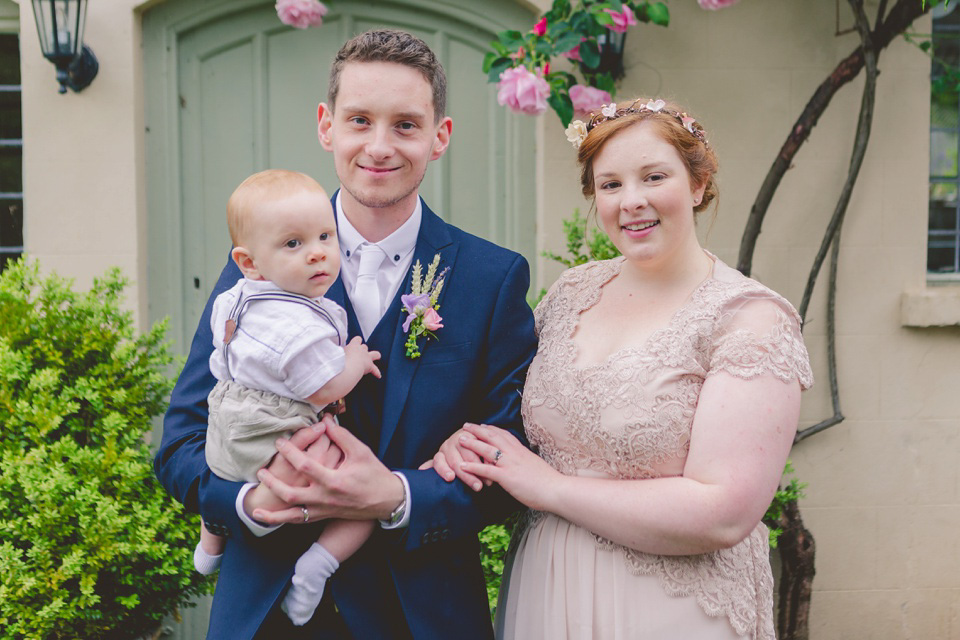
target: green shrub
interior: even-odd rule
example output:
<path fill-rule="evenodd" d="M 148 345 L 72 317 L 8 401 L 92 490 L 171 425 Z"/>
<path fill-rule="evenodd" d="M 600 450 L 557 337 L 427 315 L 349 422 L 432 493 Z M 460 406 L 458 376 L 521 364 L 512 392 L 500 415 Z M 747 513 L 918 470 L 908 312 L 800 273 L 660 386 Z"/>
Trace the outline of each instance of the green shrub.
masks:
<path fill-rule="evenodd" d="M 131 313 L 119 310 L 125 280 L 115 268 L 96 281 L 87 293 L 75 293 L 71 282 L 56 276 L 40 277 L 38 267 L 20 259 L 0 273 L 0 638 L 136 638 L 158 627 L 163 617 L 198 594 L 211 591 L 212 583 L 192 570 L 192 549 L 196 535 L 196 518 L 189 518 L 154 478 L 151 453 L 144 439 L 151 429 L 150 419 L 164 410 L 173 383 L 165 371 L 172 360 L 164 340 L 166 324 L 157 324 L 143 335 L 135 336 Z"/>

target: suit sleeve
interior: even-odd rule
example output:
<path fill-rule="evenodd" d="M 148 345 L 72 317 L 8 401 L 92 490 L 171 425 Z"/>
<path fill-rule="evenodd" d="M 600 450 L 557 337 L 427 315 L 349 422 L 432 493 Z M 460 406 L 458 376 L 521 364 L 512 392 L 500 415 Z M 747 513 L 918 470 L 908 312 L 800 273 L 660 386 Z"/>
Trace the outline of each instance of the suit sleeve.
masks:
<path fill-rule="evenodd" d="M 516 256 L 499 286 L 497 296 L 480 352 L 482 358 L 473 364 L 478 368 L 476 391 L 471 421 L 499 426 L 509 430 L 526 444 L 520 412 L 521 392 L 528 367 L 536 352 L 533 315 L 525 298 L 530 280 L 528 264 L 522 256 Z M 399 534 L 405 548 L 409 550 L 451 538 L 474 534 L 488 524 L 499 521 L 522 506 L 496 485 L 476 493 L 457 480 L 447 484 L 434 470 L 401 469 L 409 482 L 411 494 L 410 525 Z M 450 433 L 461 426 L 453 425 Z"/>
<path fill-rule="evenodd" d="M 210 471 L 205 458 L 205 446 L 208 414 L 207 396 L 217 382 L 209 368 L 209 360 L 213 347 L 210 317 L 214 299 L 237 282 L 242 274 L 229 259 L 202 313 L 187 360 L 172 393 L 170 405 L 164 417 L 162 439 L 154 463 L 155 473 L 167 491 L 190 511 L 200 513 L 205 521 L 217 527 L 225 527 L 232 533 L 246 531 L 236 512 L 235 503 L 236 497 L 243 483 L 223 480 Z"/>

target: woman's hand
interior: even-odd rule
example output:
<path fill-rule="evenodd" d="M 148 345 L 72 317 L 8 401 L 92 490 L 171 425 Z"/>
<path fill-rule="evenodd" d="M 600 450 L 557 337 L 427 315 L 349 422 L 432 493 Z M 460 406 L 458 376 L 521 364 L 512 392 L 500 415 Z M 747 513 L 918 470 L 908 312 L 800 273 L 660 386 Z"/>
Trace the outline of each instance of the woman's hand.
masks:
<path fill-rule="evenodd" d="M 462 470 L 481 479 L 496 482 L 520 502 L 534 509 L 555 512 L 555 502 L 557 490 L 565 478 L 545 461 L 526 447 L 511 433 L 497 426 L 467 424 L 463 428 L 468 433 L 460 437 L 460 445 L 482 458 L 483 462 L 461 462 Z"/>
<path fill-rule="evenodd" d="M 482 462 L 481 458 L 474 452 L 461 445 L 461 438 L 475 439 L 473 435 L 461 428 L 453 434 L 445 441 L 432 459 L 420 465 L 419 470 L 434 469 L 445 481 L 450 482 L 458 478 L 475 491 L 479 491 L 485 483 L 488 487 L 492 482 L 482 480 L 476 476 L 463 470 L 461 466 L 463 462 Z"/>

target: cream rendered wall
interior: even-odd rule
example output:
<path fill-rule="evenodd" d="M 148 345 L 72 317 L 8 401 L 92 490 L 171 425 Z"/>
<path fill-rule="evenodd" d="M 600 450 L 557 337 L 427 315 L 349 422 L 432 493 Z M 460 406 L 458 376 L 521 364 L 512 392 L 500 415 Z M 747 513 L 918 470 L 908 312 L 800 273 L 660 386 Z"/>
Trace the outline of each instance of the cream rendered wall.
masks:
<path fill-rule="evenodd" d="M 810 484 L 801 511 L 818 544 L 811 619 L 813 639 L 860 638 L 960 638 L 960 376 L 960 327 L 912 329 L 901 326 L 901 296 L 905 291 L 925 288 L 930 60 L 900 39 L 882 53 L 872 140 L 844 224 L 838 281 L 837 322 L 839 385 L 846 421 L 797 445 L 791 454 L 799 477 Z M 672 19 L 668 29 L 643 25 L 628 34 L 625 78 L 619 97 L 659 95 L 681 101 L 705 126 L 720 158 L 720 210 L 713 225 L 701 224 L 707 247 L 734 266 L 742 232 L 752 201 L 781 144 L 815 88 L 859 42 L 855 33 L 836 37 L 834 0 L 747 0 L 719 12 L 702 11 L 691 1 L 669 3 Z M 841 90 L 795 160 L 772 203 L 754 259 L 754 276 L 799 304 L 810 267 L 847 172 L 863 83 L 862 79 Z M 558 252 L 565 247 L 560 221 L 576 207 L 590 208 L 579 193 L 574 154 L 554 114 L 541 116 L 543 143 L 539 227 L 545 247 Z M 825 265 L 808 316 L 806 336 L 818 384 L 804 396 L 801 426 L 810 426 L 831 415 L 825 348 Z M 541 258 L 541 287 L 550 285 L 560 268 Z M 841 1 L 841 27 L 853 26 L 848 6 Z M 915 24 L 915 31 L 930 33 L 928 16 Z M 873 21 L 878 3 L 868 1 L 867 13 Z"/>
<path fill-rule="evenodd" d="M 145 223 L 143 148 L 142 93 L 139 17 L 133 12 L 143 1 L 117 0 L 89 3 L 84 40 L 99 59 L 100 71 L 89 87 L 79 93 L 58 94 L 54 67 L 42 56 L 30 1 L 22 0 L 20 9 L 22 100 L 24 140 L 24 240 L 26 252 L 47 270 L 74 277 L 81 288 L 112 265 L 120 266 L 134 282 L 127 292 L 127 303 L 140 318 L 145 317 L 146 300 Z"/>
<path fill-rule="evenodd" d="M 797 446 L 792 455 L 799 476 L 810 484 L 802 511 L 819 544 L 812 617 L 814 638 L 960 638 L 960 477 L 959 328 L 911 329 L 901 327 L 900 300 L 904 291 L 924 289 L 929 61 L 900 40 L 882 54 L 874 134 L 849 211 L 842 244 L 837 317 L 841 396 L 846 422 Z M 30 3 L 21 3 L 20 17 L 23 88 L 25 235 L 26 250 L 46 267 L 76 278 L 82 287 L 111 264 L 121 266 L 135 281 L 129 301 L 141 319 L 146 317 L 143 137 L 139 12 L 146 3 L 134 0 L 91 3 L 85 40 L 100 58 L 100 74 L 83 93 L 58 95 L 52 66 L 40 54 Z M 834 37 L 834 0 L 747 0 L 717 13 L 701 11 L 693 0 L 670 3 L 672 22 L 668 29 L 642 25 L 629 34 L 622 96 L 659 94 L 678 99 L 704 122 L 721 159 L 721 208 L 705 244 L 729 264 L 735 262 L 740 235 L 752 200 L 785 135 L 816 86 L 857 43 L 855 34 Z M 847 169 L 862 81 L 843 88 L 797 158 L 773 202 L 755 257 L 754 275 L 798 304 L 811 260 Z M 580 196 L 573 153 L 554 114 L 530 120 L 538 129 L 538 221 L 540 248 L 563 250 L 561 219 L 589 207 Z M 802 425 L 809 426 L 830 414 L 823 334 L 824 284 L 818 286 L 806 334 L 819 383 L 804 399 Z M 541 286 L 549 285 L 560 270 L 541 259 Z M 843 2 L 841 27 L 852 24 Z M 918 31 L 929 31 L 929 18 L 918 23 Z M 546 9 L 548 0 L 531 3 Z"/>

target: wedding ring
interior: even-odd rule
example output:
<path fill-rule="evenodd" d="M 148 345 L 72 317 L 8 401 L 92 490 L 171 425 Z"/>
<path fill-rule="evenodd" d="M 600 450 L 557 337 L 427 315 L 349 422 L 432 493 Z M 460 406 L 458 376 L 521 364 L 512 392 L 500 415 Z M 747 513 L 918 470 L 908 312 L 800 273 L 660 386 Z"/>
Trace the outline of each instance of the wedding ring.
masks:
<path fill-rule="evenodd" d="M 500 459 L 502 458 L 503 454 L 501 450 L 497 449 L 494 456 L 493 463 L 495 465 L 497 465 Z"/>
<path fill-rule="evenodd" d="M 306 523 L 309 521 L 309 514 L 306 506 L 305 505 L 301 505 L 300 507 L 303 515 L 303 522 Z"/>

